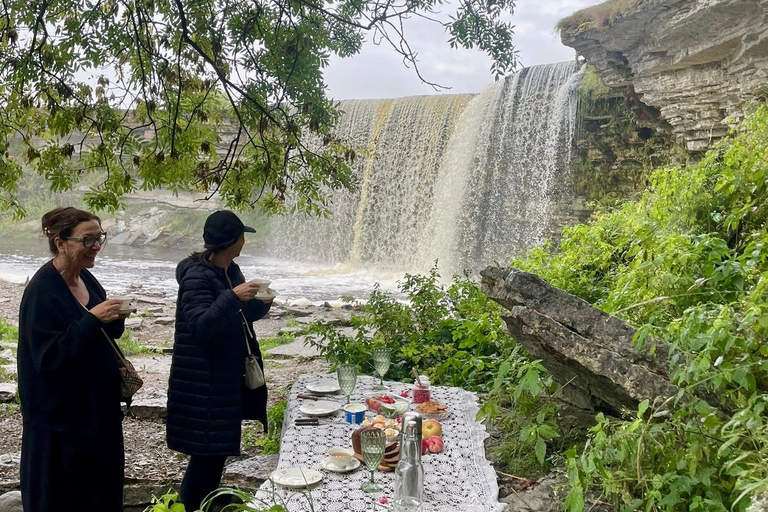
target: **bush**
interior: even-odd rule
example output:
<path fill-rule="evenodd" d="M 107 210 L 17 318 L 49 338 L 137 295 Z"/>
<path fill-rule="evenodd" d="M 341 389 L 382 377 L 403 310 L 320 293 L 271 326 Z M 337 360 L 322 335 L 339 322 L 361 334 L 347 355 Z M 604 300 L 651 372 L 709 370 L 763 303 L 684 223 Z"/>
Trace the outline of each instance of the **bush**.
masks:
<path fill-rule="evenodd" d="M 310 341 L 332 365 L 343 363 L 357 364 L 359 372 L 373 374 L 372 353 L 375 347 L 388 347 L 392 353 L 392 364 L 386 378 L 398 381 L 410 381 L 412 367 L 429 376 L 433 384 L 457 386 L 476 391 L 487 391 L 491 389 L 501 363 L 509 359 L 515 344 L 504 330 L 500 317 L 501 308 L 481 293 L 478 285 L 465 276 L 454 276 L 452 284 L 448 286 L 439 284 L 439 273 L 434 267 L 428 275 L 406 275 L 398 287 L 408 300 L 401 302 L 376 287 L 359 315 L 352 315 L 351 324 L 356 330 L 356 336 L 346 336 L 332 326 L 319 322 L 310 327 Z"/>
<path fill-rule="evenodd" d="M 696 165 L 657 170 L 653 175 L 650 188 L 638 201 L 628 202 L 615 209 L 596 212 L 588 224 L 568 228 L 554 253 L 538 248 L 525 259 L 512 261 L 513 266 L 535 272 L 552 283 L 640 326 L 634 343 L 641 347 L 651 335 L 670 346 L 670 380 L 680 387 L 677 397 L 644 402 L 623 421 L 599 416 L 585 446 L 567 452 L 571 488 L 566 509 L 582 511 L 586 489 L 595 488 L 621 510 L 672 511 L 744 511 L 752 494 L 768 489 L 768 469 L 763 462 L 768 454 L 768 428 L 764 419 L 768 395 L 767 335 L 768 324 L 768 110 L 763 105 Z"/>

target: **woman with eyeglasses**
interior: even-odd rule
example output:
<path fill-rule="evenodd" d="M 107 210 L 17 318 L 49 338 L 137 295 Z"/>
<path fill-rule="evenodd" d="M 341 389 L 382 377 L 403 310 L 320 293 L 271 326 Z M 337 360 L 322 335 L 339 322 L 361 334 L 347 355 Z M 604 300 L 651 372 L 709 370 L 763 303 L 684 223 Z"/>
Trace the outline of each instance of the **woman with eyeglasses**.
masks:
<path fill-rule="evenodd" d="M 53 209 L 42 217 L 42 229 L 47 238 L 52 258 L 39 269 L 26 287 L 20 307 L 18 355 L 18 387 L 23 419 L 23 426 L 20 479 L 24 512 L 120 512 L 123 508 L 124 460 L 120 380 L 118 359 L 106 335 L 116 339 L 123 335 L 125 314 L 119 312 L 122 300 L 106 300 L 105 290 L 88 270 L 94 266 L 96 257 L 106 241 L 99 218 L 91 213 L 70 207 Z"/>

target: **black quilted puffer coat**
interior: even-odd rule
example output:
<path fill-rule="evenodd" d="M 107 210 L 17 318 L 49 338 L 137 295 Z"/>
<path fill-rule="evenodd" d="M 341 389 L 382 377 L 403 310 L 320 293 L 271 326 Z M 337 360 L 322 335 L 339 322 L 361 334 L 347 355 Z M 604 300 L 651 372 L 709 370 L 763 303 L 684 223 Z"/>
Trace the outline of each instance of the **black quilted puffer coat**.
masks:
<path fill-rule="evenodd" d="M 266 430 L 266 414 L 267 392 L 266 386 L 250 391 L 244 385 L 245 336 L 240 310 L 244 313 L 250 325 L 267 314 L 272 305 L 256 300 L 241 302 L 229 286 L 223 269 L 194 254 L 178 264 L 176 272 L 179 289 L 177 303 L 175 341 L 168 389 L 167 422 L 167 445 L 173 450 L 191 455 L 208 456 L 231 456 L 240 454 L 241 419 L 256 419 L 262 422 Z M 234 262 L 227 269 L 233 287 L 244 282 L 243 274 Z M 250 340 L 252 352 L 256 354 L 263 369 L 258 342 Z"/>

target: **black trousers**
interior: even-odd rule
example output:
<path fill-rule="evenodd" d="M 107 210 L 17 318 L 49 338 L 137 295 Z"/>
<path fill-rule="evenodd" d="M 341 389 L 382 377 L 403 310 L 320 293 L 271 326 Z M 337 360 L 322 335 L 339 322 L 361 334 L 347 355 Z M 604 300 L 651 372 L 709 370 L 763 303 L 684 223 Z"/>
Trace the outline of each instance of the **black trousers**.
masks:
<path fill-rule="evenodd" d="M 121 423 L 116 422 L 112 425 L 104 426 L 99 434 L 92 435 L 57 432 L 27 424 L 23 425 L 20 477 L 23 508 L 25 512 L 122 512 L 123 506 L 124 457 L 122 427 Z"/>
<path fill-rule="evenodd" d="M 202 502 L 207 495 L 219 487 L 226 459 L 226 456 L 201 456 L 191 455 L 189 461 L 188 466 L 182 481 L 180 492 L 180 498 L 187 512 L 194 512 L 199 510 Z"/>

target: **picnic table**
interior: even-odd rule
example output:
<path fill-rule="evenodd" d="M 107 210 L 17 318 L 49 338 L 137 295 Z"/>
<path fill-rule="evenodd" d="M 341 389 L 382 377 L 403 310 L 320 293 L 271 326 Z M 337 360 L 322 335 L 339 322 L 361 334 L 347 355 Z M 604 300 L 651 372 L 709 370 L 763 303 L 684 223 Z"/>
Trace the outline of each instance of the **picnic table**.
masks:
<path fill-rule="evenodd" d="M 255 495 L 260 499 L 268 501 L 278 496 L 277 503 L 284 503 L 291 512 L 307 511 L 322 512 L 361 512 L 389 510 L 378 504 L 382 496 L 393 499 L 394 473 L 377 471 L 374 479 L 383 489 L 383 493 L 367 494 L 360 489 L 361 484 L 371 476 L 365 465 L 349 473 L 336 473 L 323 470 L 320 463 L 332 446 L 351 447 L 351 433 L 360 426 L 347 424 L 341 410 L 321 420 L 318 426 L 295 426 L 295 420 L 304 416 L 298 409 L 304 401 L 296 396 L 307 393 L 305 386 L 308 382 L 331 378 L 335 379 L 335 375 L 307 375 L 299 379 L 290 391 L 284 418 L 278 469 L 302 467 L 323 472 L 323 481 L 305 490 L 285 489 L 268 480 Z M 428 453 L 421 458 L 424 469 L 424 499 L 423 512 L 502 512 L 506 506 L 498 502 L 498 488 L 494 469 L 485 457 L 484 441 L 488 436 L 483 425 L 475 421 L 478 406 L 476 395 L 460 388 L 432 386 L 432 399 L 449 406 L 450 414 L 440 421 L 443 426 L 444 451 L 438 454 Z M 356 387 L 351 396 L 352 403 L 363 403 L 365 395 L 378 392 L 373 389 L 379 379 L 358 375 Z M 403 390 L 411 390 L 411 385 L 398 382 L 384 382 L 391 393 L 399 394 Z M 345 396 L 338 394 L 329 397 L 345 404 Z"/>

